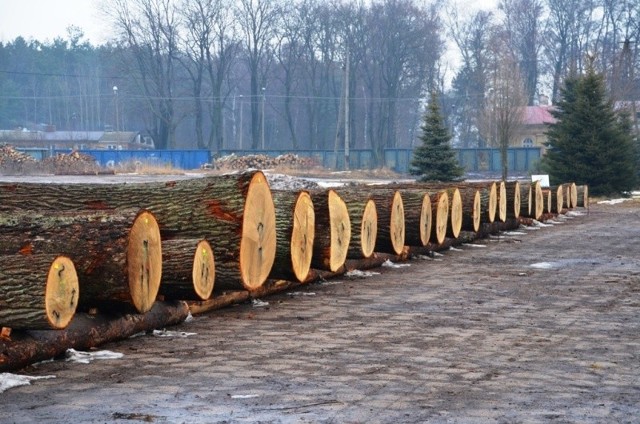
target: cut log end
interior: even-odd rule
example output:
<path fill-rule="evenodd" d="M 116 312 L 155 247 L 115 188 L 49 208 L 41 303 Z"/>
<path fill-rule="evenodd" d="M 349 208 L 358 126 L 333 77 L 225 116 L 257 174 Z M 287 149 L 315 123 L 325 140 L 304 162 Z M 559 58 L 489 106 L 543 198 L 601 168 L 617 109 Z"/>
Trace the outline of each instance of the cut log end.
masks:
<path fill-rule="evenodd" d="M 399 191 L 395 191 L 391 208 L 390 221 L 390 233 L 392 245 L 394 252 L 399 255 L 401 254 L 404 248 L 405 236 L 405 230 L 404 209 L 402 197 Z"/>
<path fill-rule="evenodd" d="M 476 190 L 474 195 L 473 206 L 473 216 L 472 214 L 473 222 L 473 228 L 474 232 L 478 232 L 480 230 L 481 218 L 481 195 L 479 190 Z"/>
<path fill-rule="evenodd" d="M 46 283 L 45 296 L 45 302 L 46 316 L 52 329 L 63 329 L 69 324 L 75 313 L 77 307 L 79 292 L 78 278 L 75 267 L 71 259 L 64 256 L 58 256 L 53 261 L 49 270 Z"/>
<path fill-rule="evenodd" d="M 451 197 L 450 202 L 451 212 L 450 216 L 451 226 L 451 233 L 454 238 L 458 238 L 462 229 L 463 213 L 462 199 L 459 188 L 454 188 Z"/>
<path fill-rule="evenodd" d="M 538 180 L 535 184 L 535 214 L 534 219 L 540 219 L 544 212 L 545 204 L 545 200 L 540 182 Z"/>
<path fill-rule="evenodd" d="M 361 228 L 361 242 L 360 244 L 363 258 L 368 258 L 372 256 L 375 249 L 377 233 L 377 221 L 378 219 L 376 205 L 373 199 L 369 199 L 366 203 L 362 217 Z"/>
<path fill-rule="evenodd" d="M 331 240 L 329 264 L 330 271 L 335 272 L 344 265 L 347 257 L 349 244 L 351 237 L 351 230 L 349 214 L 346 204 L 340 196 L 335 191 L 330 190 L 328 194 L 328 200 L 330 224 Z"/>
<path fill-rule="evenodd" d="M 419 225 L 420 239 L 422 246 L 426 246 L 430 241 L 432 222 L 432 207 L 430 197 L 428 193 L 424 193 L 423 197 Z"/>
<path fill-rule="evenodd" d="M 570 183 L 570 203 L 569 208 L 573 208 L 577 207 L 578 202 L 578 198 L 577 185 L 574 183 Z"/>
<path fill-rule="evenodd" d="M 489 200 L 489 206 L 487 212 L 488 216 L 487 218 L 489 223 L 494 223 L 498 207 L 498 192 L 496 183 L 495 182 L 490 185 Z"/>
<path fill-rule="evenodd" d="M 521 190 L 520 183 L 517 181 L 514 182 L 513 193 L 514 198 L 513 201 L 513 213 L 515 219 L 519 218 L 521 210 Z"/>
<path fill-rule="evenodd" d="M 158 223 L 155 217 L 151 212 L 143 210 L 136 217 L 131 227 L 127 249 L 127 270 L 131 302 L 138 312 L 143 313 L 149 311 L 152 307 L 158 294 L 162 272 L 162 254 L 160 232 Z"/>
<path fill-rule="evenodd" d="M 448 219 L 449 207 L 449 201 L 448 196 L 446 192 L 440 192 L 435 207 L 436 214 L 435 219 L 435 225 L 434 229 L 436 242 L 439 244 L 443 243 L 446 237 Z"/>
<path fill-rule="evenodd" d="M 313 203 L 308 192 L 299 192 L 295 205 L 293 215 L 293 225 L 290 243 L 291 259 L 292 269 L 296 278 L 302 282 L 307 278 L 311 265 L 315 232 L 315 213 L 313 207 Z"/>
<path fill-rule="evenodd" d="M 202 240 L 198 242 L 194 256 L 192 276 L 194 291 L 200 299 L 205 300 L 209 298 L 213 291 L 215 280 L 215 261 L 213 251 L 207 240 Z"/>
<path fill-rule="evenodd" d="M 242 283 L 247 290 L 254 290 L 261 287 L 269 275 L 275 259 L 276 243 L 276 233 L 275 210 L 273 199 L 267 180 L 262 172 L 256 172 L 253 176 L 249 185 L 245 201 L 243 216 L 242 233 L 240 244 L 240 254 L 239 263 Z"/>
<path fill-rule="evenodd" d="M 505 181 L 500 181 L 499 187 L 498 202 L 498 217 L 501 222 L 506 222 L 507 216 L 507 197 L 506 186 Z"/>

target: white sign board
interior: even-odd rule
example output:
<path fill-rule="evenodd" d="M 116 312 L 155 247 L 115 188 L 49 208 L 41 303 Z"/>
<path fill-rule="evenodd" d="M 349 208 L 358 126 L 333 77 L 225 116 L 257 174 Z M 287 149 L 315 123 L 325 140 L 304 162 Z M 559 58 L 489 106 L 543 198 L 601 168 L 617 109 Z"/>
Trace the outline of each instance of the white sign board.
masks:
<path fill-rule="evenodd" d="M 542 188 L 548 188 L 550 185 L 549 181 L 549 177 L 548 173 L 543 175 L 532 175 L 531 178 L 532 182 L 539 181 Z"/>

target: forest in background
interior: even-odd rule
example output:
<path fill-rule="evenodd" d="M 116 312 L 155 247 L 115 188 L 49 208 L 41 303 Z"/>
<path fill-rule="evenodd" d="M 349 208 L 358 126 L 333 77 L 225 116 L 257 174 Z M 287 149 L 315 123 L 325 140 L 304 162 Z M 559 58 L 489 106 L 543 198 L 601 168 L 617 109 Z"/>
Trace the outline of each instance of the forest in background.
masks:
<path fill-rule="evenodd" d="M 393 0 L 353 1 L 287 0 L 114 0 L 103 16 L 115 28 L 111 42 L 95 46 L 85 40 L 81 26 L 68 28 L 67 37 L 44 42 L 19 38 L 0 44 L 0 129 L 55 127 L 59 130 L 125 130 L 151 133 L 158 148 L 253 149 L 333 149 L 346 143 L 352 148 L 373 149 L 375 161 L 381 160 L 383 148 L 415 146 L 429 92 L 438 91 L 442 110 L 458 147 L 499 146 L 501 125 L 518 120 L 522 106 L 557 101 L 563 81 L 568 75 L 582 73 L 590 59 L 604 75 L 608 91 L 614 101 L 640 101 L 640 2 L 629 0 L 500 0 L 495 11 L 469 11 L 445 1 Z M 447 69 L 446 49 L 455 49 L 461 59 L 457 69 Z"/>

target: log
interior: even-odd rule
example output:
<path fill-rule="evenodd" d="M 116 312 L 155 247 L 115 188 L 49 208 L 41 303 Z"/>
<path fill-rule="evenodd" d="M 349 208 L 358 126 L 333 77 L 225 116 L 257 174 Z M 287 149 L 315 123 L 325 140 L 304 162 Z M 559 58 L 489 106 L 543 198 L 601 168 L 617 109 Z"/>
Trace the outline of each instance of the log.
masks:
<path fill-rule="evenodd" d="M 500 181 L 498 185 L 498 219 L 502 222 L 506 222 L 507 216 L 507 206 L 508 202 L 505 181 Z"/>
<path fill-rule="evenodd" d="M 371 195 L 376 205 L 377 214 L 378 218 L 376 247 L 379 252 L 392 253 L 399 255 L 403 252 L 405 240 L 405 231 L 404 208 L 402 196 L 400 190 L 374 190 Z"/>
<path fill-rule="evenodd" d="M 368 192 L 364 191 L 341 191 L 340 195 L 346 203 L 349 214 L 351 226 L 351 239 L 347 255 L 347 258 L 358 259 L 371 257 L 375 250 L 377 235 L 378 218 L 376 204 Z"/>
<path fill-rule="evenodd" d="M 429 243 L 431 235 L 432 219 L 432 208 L 430 194 L 424 189 L 402 189 L 402 194 L 405 217 L 405 244 L 412 246 L 425 246 Z"/>
<path fill-rule="evenodd" d="M 351 227 L 348 210 L 346 204 L 334 190 L 330 190 L 312 193 L 312 198 L 315 216 L 315 234 L 313 248 L 312 267 L 323 269 L 335 272 L 344 265 L 347 255 L 351 237 Z"/>
<path fill-rule="evenodd" d="M 479 189 L 481 197 L 481 210 L 484 211 L 481 216 L 481 224 L 486 223 L 493 223 L 496 217 L 498 206 L 498 197 L 497 184 L 494 182 L 466 182 L 462 183 L 457 183 L 457 187 L 461 189 L 468 187 Z"/>
<path fill-rule="evenodd" d="M 449 224 L 447 227 L 447 231 L 446 236 L 454 238 L 458 237 L 462 228 L 463 211 L 462 210 L 462 198 L 457 183 L 451 183 L 447 184 L 441 183 L 431 183 L 427 182 L 420 185 L 430 190 L 445 190 L 448 195 L 449 213 L 448 211 L 449 219 Z"/>
<path fill-rule="evenodd" d="M 532 202 L 533 200 L 532 208 L 532 217 L 537 220 L 541 218 L 545 210 L 545 203 L 548 199 L 545 198 L 542 187 L 541 186 L 540 181 L 532 182 Z"/>
<path fill-rule="evenodd" d="M 482 211 L 481 206 L 482 202 L 481 195 L 481 190 L 476 188 L 468 187 L 460 189 L 460 192 L 462 200 L 462 230 L 467 231 L 478 232 L 480 228 Z"/>
<path fill-rule="evenodd" d="M 570 184 L 569 182 L 570 188 L 570 197 L 571 199 L 570 208 L 574 208 L 577 207 L 577 197 L 578 199 L 577 187 L 575 183 L 571 182 Z"/>
<path fill-rule="evenodd" d="M 588 207 L 589 205 L 589 194 L 588 185 L 580 185 L 576 187 L 576 205 L 579 207 Z"/>
<path fill-rule="evenodd" d="M 519 218 L 521 209 L 521 194 L 520 183 L 517 181 L 510 181 L 505 183 L 506 194 L 507 208 L 507 218 Z"/>
<path fill-rule="evenodd" d="M 549 189 L 542 189 L 543 198 L 544 212 L 542 213 L 548 213 L 546 214 L 552 213 L 552 208 L 553 194 L 553 190 Z"/>
<path fill-rule="evenodd" d="M 74 316 L 77 307 L 79 290 L 78 277 L 72 260 L 65 256 L 47 254 L 27 256 L 13 255 L 6 255 L 0 256 L 0 327 L 10 327 L 14 329 L 62 329 L 66 327 Z"/>
<path fill-rule="evenodd" d="M 10 214 L 0 213 L 0 254 L 12 254 L 19 253 L 26 256 L 44 254 L 60 254 L 68 256 L 74 262 L 81 288 L 78 301 L 79 307 L 85 309 L 104 303 L 125 302 L 133 305 L 139 313 L 150 309 L 157 296 L 162 270 L 162 259 L 159 228 L 156 219 L 150 211 L 126 209 L 118 211 L 86 211 L 49 213 L 17 210 Z"/>
<path fill-rule="evenodd" d="M 13 332 L 10 340 L 0 340 L 0 371 L 8 371 L 17 370 L 30 364 L 60 356 L 70 348 L 78 350 L 87 350 L 109 342 L 124 339 L 138 333 L 177 324 L 185 320 L 189 312 L 187 304 L 183 302 L 156 302 L 151 310 L 144 314 L 106 315 L 101 314 L 93 316 L 85 314 L 77 314 L 66 329 L 57 331 L 44 330 L 36 331 Z"/>
<path fill-rule="evenodd" d="M 215 260 L 213 251 L 207 240 L 189 239 L 175 239 L 163 242 L 162 247 L 163 264 L 162 269 L 162 280 L 159 293 L 166 299 L 185 300 L 206 300 L 211 296 L 215 282 Z"/>
<path fill-rule="evenodd" d="M 561 213 L 563 209 L 565 197 L 564 190 L 562 185 L 560 185 L 551 188 L 551 207 L 550 211 L 554 213 Z"/>
<path fill-rule="evenodd" d="M 446 191 L 439 191 L 430 195 L 430 197 L 432 208 L 432 213 L 433 221 L 431 239 L 435 244 L 442 244 L 446 237 L 448 224 L 449 204 L 449 199 Z"/>
<path fill-rule="evenodd" d="M 276 235 L 277 239 L 275 260 L 269 278 L 277 278 L 294 279 L 301 282 L 305 280 L 310 270 L 312 258 L 315 233 L 315 217 L 314 206 L 308 191 L 274 191 L 273 195 L 276 212 Z"/>
<path fill-rule="evenodd" d="M 520 216 L 528 218 L 532 216 L 532 207 L 533 203 L 532 198 L 532 184 L 528 182 L 520 183 Z"/>
<path fill-rule="evenodd" d="M 103 210 L 129 208 L 145 208 L 153 212 L 159 223 L 163 240 L 174 238 L 204 238 L 215 241 L 213 246 L 217 264 L 217 277 L 216 288 L 224 289 L 245 288 L 249 290 L 255 289 L 266 281 L 274 261 L 276 244 L 275 209 L 267 180 L 261 171 L 253 171 L 162 183 L 126 184 L 28 184 L 0 183 L 0 211 L 27 209 L 45 211 L 80 210 Z"/>
<path fill-rule="evenodd" d="M 575 183 L 566 183 L 562 185 L 563 191 L 565 198 L 563 204 L 564 208 L 569 209 L 575 208 L 577 204 L 577 189 Z"/>

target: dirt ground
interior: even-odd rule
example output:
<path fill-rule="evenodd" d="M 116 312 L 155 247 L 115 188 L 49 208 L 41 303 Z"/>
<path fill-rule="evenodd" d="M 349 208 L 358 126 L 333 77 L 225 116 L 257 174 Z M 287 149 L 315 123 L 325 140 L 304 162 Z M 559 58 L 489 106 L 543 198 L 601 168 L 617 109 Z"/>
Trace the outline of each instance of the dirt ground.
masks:
<path fill-rule="evenodd" d="M 628 202 L 616 205 L 596 205 L 537 230 L 520 230 L 460 247 L 435 258 L 411 260 L 406 267 L 377 269 L 378 275 L 360 279 L 338 278 L 262 299 L 269 304 L 258 307 L 247 303 L 198 317 L 171 330 L 197 333 L 186 337 L 163 338 L 147 335 L 107 345 L 103 348 L 124 354 L 124 358 L 101 360 L 86 364 L 54 361 L 25 369 L 22 374 L 56 377 L 0 393 L 1 422 L 22 423 L 42 422 L 267 423 L 547 423 L 640 422 L 640 204 Z"/>

